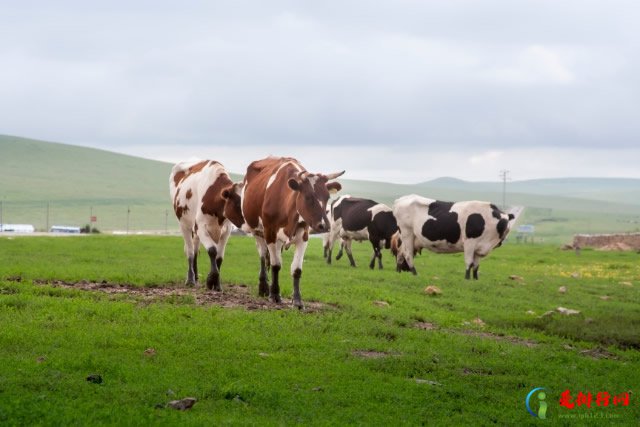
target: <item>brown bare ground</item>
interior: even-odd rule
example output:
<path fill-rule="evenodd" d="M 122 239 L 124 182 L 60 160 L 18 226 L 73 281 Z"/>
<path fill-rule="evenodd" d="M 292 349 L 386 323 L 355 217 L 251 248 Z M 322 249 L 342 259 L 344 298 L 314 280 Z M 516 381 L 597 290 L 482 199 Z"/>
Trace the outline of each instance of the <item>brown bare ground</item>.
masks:
<path fill-rule="evenodd" d="M 34 280 L 34 284 L 43 285 L 49 285 L 53 287 L 105 293 L 111 295 L 125 295 L 147 303 L 159 302 L 176 297 L 192 296 L 196 305 L 207 306 L 218 306 L 226 308 L 234 308 L 241 307 L 247 310 L 278 310 L 287 309 L 292 306 L 292 300 L 283 297 L 281 304 L 271 302 L 267 299 L 252 295 L 249 287 L 245 285 L 234 285 L 230 284 L 224 285 L 222 292 L 209 291 L 203 286 L 195 287 L 183 287 L 172 285 L 153 287 L 136 286 L 128 284 L 100 283 L 85 281 L 72 283 L 59 280 Z M 304 312 L 318 312 L 328 307 L 324 303 L 313 301 L 304 301 Z"/>
<path fill-rule="evenodd" d="M 396 355 L 391 353 L 375 351 L 365 350 L 355 350 L 351 353 L 355 356 L 365 358 L 376 359 Z"/>
<path fill-rule="evenodd" d="M 498 341 L 508 342 L 512 344 L 523 345 L 530 348 L 536 347 L 538 343 L 534 341 L 517 337 L 512 336 L 500 335 L 488 332 L 483 332 L 471 330 L 452 330 L 452 332 L 456 332 L 464 335 L 477 337 L 491 339 Z"/>

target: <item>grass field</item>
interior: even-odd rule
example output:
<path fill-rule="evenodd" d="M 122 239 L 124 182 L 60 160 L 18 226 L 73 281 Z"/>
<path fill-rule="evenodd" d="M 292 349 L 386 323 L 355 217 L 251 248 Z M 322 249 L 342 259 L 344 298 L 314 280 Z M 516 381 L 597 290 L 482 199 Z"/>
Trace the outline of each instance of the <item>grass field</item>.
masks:
<path fill-rule="evenodd" d="M 61 238 L 0 238 L 0 425 L 293 425 L 538 425 L 525 408 L 525 396 L 535 387 L 546 387 L 549 425 L 582 425 L 602 419 L 620 425 L 638 425 L 640 373 L 640 263 L 638 254 L 583 250 L 581 256 L 549 246 L 508 244 L 492 253 L 480 266 L 480 281 L 465 281 L 462 256 L 425 254 L 417 258 L 418 277 L 395 273 L 389 254 L 384 253 L 385 271 L 368 271 L 369 246 L 353 245 L 358 268 L 352 269 L 344 259 L 325 266 L 319 239 L 312 239 L 307 252 L 300 291 L 308 308 L 303 312 L 267 303 L 257 297 L 257 256 L 252 238 L 232 237 L 222 271 L 224 293 L 214 302 L 203 289 L 183 289 L 185 266 L 181 239 L 173 237 L 86 236 Z M 592 407 L 561 408 L 557 400 L 568 389 L 575 400 L 579 392 L 594 393 Z M 596 406 L 597 392 L 630 393 L 630 406 Z M 169 401 L 194 396 L 198 402 L 187 412 L 164 407 Z M 540 316 L 561 306 L 581 312 L 576 316 Z M 219 303 L 242 294 L 244 303 L 224 308 Z M 291 296 L 291 279 L 283 274 L 283 297 Z M 441 295 L 431 296 L 423 291 L 428 284 L 441 288 Z M 85 380 L 91 374 L 101 375 L 101 385 Z M 206 272 L 205 256 L 201 255 L 201 275 Z M 284 255 L 286 272 L 293 253 Z"/>

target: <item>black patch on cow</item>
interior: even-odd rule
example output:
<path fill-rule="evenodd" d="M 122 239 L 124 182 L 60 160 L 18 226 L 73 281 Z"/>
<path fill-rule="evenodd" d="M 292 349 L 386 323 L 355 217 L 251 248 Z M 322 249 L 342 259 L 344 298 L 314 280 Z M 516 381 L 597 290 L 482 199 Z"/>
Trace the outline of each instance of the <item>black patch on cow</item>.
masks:
<path fill-rule="evenodd" d="M 461 229 L 458 223 L 458 214 L 450 211 L 454 203 L 449 202 L 435 201 L 429 205 L 428 214 L 433 218 L 426 221 L 422 228 L 422 233 L 428 240 L 433 241 L 445 240 L 452 244 L 458 242 L 461 236 Z"/>
<path fill-rule="evenodd" d="M 346 198 L 334 209 L 334 218 L 337 219 L 342 218 L 342 228 L 347 231 L 357 231 L 365 229 L 371 224 L 372 218 L 372 213 L 367 210 L 378 203 L 371 200 L 356 198 Z M 337 212 L 340 216 L 335 216 Z"/>
<path fill-rule="evenodd" d="M 499 235 L 501 240 L 504 239 L 506 230 L 507 230 L 509 220 L 502 218 L 497 224 L 497 231 Z"/>
<path fill-rule="evenodd" d="M 478 238 L 483 234 L 485 226 L 485 221 L 481 214 L 475 213 L 468 216 L 465 229 L 466 234 L 467 238 Z"/>
<path fill-rule="evenodd" d="M 375 215 L 369 228 L 369 237 L 371 242 L 375 244 L 379 244 L 380 240 L 385 240 L 385 247 L 390 250 L 391 244 L 391 238 L 399 229 L 396 219 L 391 211 L 381 211 Z"/>
<path fill-rule="evenodd" d="M 501 217 L 502 213 L 500 209 L 494 204 L 490 204 L 490 206 L 492 210 L 492 216 L 497 219 L 499 220 L 503 217 Z"/>
<path fill-rule="evenodd" d="M 392 211 L 382 211 L 375 215 L 372 222 L 374 227 L 380 234 L 380 238 L 390 240 L 391 236 L 399 230 L 396 219 Z"/>

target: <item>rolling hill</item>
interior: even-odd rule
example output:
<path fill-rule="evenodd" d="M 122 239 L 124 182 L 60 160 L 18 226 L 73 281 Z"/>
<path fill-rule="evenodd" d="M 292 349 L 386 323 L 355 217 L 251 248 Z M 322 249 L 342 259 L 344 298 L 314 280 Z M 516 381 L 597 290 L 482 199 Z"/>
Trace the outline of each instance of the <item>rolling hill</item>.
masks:
<path fill-rule="evenodd" d="M 55 224 L 80 226 L 88 223 L 91 215 L 98 216 L 97 227 L 102 230 L 138 230 L 177 231 L 177 223 L 172 213 L 168 193 L 168 178 L 172 164 L 95 149 L 0 135 L 0 196 L 2 219 L 5 223 L 29 223 L 43 230 Z M 640 179 L 565 178 L 507 182 L 507 204 L 527 207 L 520 223 L 536 224 L 536 235 L 538 239 L 556 243 L 569 241 L 572 235 L 579 232 L 619 232 L 640 230 Z M 390 205 L 399 196 L 412 193 L 445 200 L 487 200 L 502 204 L 502 182 L 469 182 L 451 178 L 440 178 L 432 181 L 410 185 L 343 179 L 343 193 L 372 198 Z M 234 175 L 233 179 L 240 179 L 240 175 Z"/>

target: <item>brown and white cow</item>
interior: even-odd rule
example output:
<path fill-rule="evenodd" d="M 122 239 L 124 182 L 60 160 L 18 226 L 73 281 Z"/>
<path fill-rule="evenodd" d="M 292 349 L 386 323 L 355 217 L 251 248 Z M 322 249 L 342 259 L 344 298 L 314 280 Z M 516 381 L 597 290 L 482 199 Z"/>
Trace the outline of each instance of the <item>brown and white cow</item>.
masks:
<path fill-rule="evenodd" d="M 200 243 L 205 247 L 210 258 L 211 269 L 206 282 L 207 288 L 220 291 L 220 269 L 223 261 L 226 244 L 233 227 L 241 227 L 244 222 L 242 215 L 240 195 L 243 183 L 233 183 L 223 165 L 213 160 L 202 161 L 177 163 L 173 168 L 170 177 L 170 192 L 175 213 L 180 225 L 185 244 L 184 249 L 188 260 L 187 285 L 196 285 L 198 277 L 197 264 L 197 255 Z"/>
<path fill-rule="evenodd" d="M 425 248 L 437 253 L 452 253 L 463 252 L 466 266 L 465 278 L 469 279 L 472 270 L 474 279 L 478 279 L 478 272 L 480 260 L 491 252 L 494 248 L 499 247 L 507 236 L 515 215 L 504 213 L 491 203 L 478 201 L 445 202 L 414 195 L 398 198 L 393 204 L 393 212 L 400 230 L 392 240 L 392 251 L 397 257 L 397 270 L 416 273 L 413 261 L 414 256 L 420 249 Z"/>
<path fill-rule="evenodd" d="M 255 237 L 261 263 L 259 278 L 259 296 L 269 295 L 270 301 L 281 303 L 279 284 L 279 273 L 282 263 L 282 249 L 294 244 L 295 252 L 291 266 L 291 272 L 293 279 L 293 305 L 299 308 L 303 307 L 299 287 L 305 250 L 308 244 L 309 229 L 320 233 L 329 231 L 329 221 L 326 215 L 326 207 L 330 193 L 340 191 L 341 185 L 337 182 L 328 182 L 342 175 L 344 171 L 327 175 L 309 173 L 296 159 L 271 157 L 252 162 L 247 168 L 242 195 L 242 213 L 246 222 L 243 229 L 252 233 Z M 270 289 L 267 279 L 267 255 L 271 266 L 272 279 Z"/>

